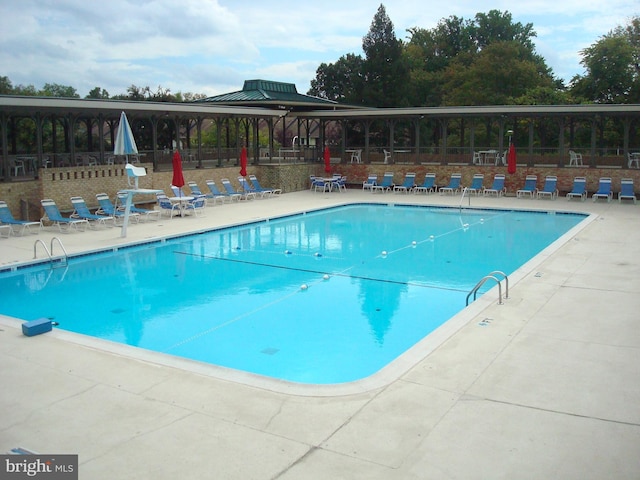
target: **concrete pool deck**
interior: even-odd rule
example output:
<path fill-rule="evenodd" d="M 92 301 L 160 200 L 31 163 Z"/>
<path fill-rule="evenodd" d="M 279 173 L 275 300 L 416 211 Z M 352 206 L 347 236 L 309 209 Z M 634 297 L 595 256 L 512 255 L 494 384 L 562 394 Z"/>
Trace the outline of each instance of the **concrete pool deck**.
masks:
<path fill-rule="evenodd" d="M 514 479 L 560 478 L 565 479 L 640 478 L 640 207 L 628 203 L 473 197 L 470 206 L 578 211 L 594 214 L 594 219 L 565 244 L 547 250 L 512 278 L 509 299 L 499 306 L 495 289 L 452 320 L 457 324 L 427 356 L 409 356 L 396 379 L 391 373 L 381 381 L 353 391 L 283 392 L 258 384 L 237 383 L 232 374 L 218 377 L 201 370 L 157 362 L 152 358 L 101 348 L 100 343 L 75 341 L 61 330 L 31 338 L 22 335 L 19 321 L 0 316 L 0 453 L 19 446 L 41 453 L 79 454 L 79 478 L 175 479 L 179 478 L 270 479 Z M 59 236 L 70 254 L 115 246 L 120 244 L 355 201 L 459 205 L 459 197 L 433 195 L 373 194 L 351 189 L 345 193 L 297 192 L 270 199 L 207 207 L 206 217 L 169 219 L 129 226 L 127 239 L 119 238 L 119 228 L 61 235 L 49 227 L 37 235 L 0 239 L 0 267 L 32 260 L 35 239 L 41 238 L 48 247 L 51 237 Z M 96 301 L 108 291 L 96 292 Z"/>

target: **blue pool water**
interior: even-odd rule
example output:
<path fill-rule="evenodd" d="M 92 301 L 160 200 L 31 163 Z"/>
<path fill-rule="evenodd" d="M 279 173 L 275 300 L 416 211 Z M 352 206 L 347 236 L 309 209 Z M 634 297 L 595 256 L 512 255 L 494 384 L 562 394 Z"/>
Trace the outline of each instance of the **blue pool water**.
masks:
<path fill-rule="evenodd" d="M 71 258 L 67 267 L 33 266 L 0 274 L 0 313 L 27 320 L 48 316 L 60 324 L 57 328 L 200 361 L 295 382 L 325 384 L 354 381 L 375 373 L 465 307 L 466 295 L 483 276 L 497 269 L 508 275 L 586 217 L 582 215 L 360 204 L 340 207 L 107 252 Z"/>

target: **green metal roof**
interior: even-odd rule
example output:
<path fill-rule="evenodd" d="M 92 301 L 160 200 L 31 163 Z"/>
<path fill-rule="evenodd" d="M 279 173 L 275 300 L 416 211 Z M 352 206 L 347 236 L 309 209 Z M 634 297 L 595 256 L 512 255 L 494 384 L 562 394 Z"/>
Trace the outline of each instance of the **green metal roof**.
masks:
<path fill-rule="evenodd" d="M 296 84 L 256 79 L 255 80 L 245 80 L 242 90 L 198 100 L 198 102 L 232 105 L 255 106 L 270 106 L 277 105 L 281 108 L 287 108 L 291 107 L 296 110 L 316 108 L 343 108 L 336 102 L 312 96 L 297 93 Z"/>

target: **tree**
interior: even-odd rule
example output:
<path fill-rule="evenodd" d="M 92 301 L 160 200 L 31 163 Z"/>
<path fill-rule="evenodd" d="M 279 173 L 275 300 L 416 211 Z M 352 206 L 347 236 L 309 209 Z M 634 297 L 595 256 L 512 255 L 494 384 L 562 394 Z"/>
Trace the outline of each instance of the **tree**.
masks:
<path fill-rule="evenodd" d="M 534 45 L 532 39 L 537 36 L 531 23 L 523 25 L 520 22 L 514 23 L 510 12 L 502 12 L 498 10 L 491 10 L 487 14 L 481 13 L 476 13 L 475 20 L 470 26 L 470 33 L 475 42 L 476 48 L 480 50 L 495 42 L 508 41 L 513 41 L 519 43 L 531 53 L 534 51 Z"/>
<path fill-rule="evenodd" d="M 501 41 L 492 43 L 481 50 L 471 63 L 466 64 L 462 61 L 454 60 L 446 72 L 444 91 L 448 92 L 446 97 L 442 102 L 447 105 L 487 105 L 514 104 L 516 98 L 525 96 L 528 90 L 545 86 L 552 87 L 553 83 L 551 78 L 540 71 L 539 65 L 533 60 L 527 59 L 526 48 L 521 44 L 515 41 Z"/>
<path fill-rule="evenodd" d="M 529 88 L 558 85 L 542 57 L 537 54 L 532 40 L 536 35 L 532 24 L 513 23 L 511 13 L 492 10 L 488 14 L 478 13 L 472 21 L 453 16 L 442 20 L 431 31 L 417 28 L 408 30 L 411 36 L 405 51 L 411 70 L 411 104 L 416 105 L 470 105 L 511 103 L 515 97 L 522 97 Z"/>
<path fill-rule="evenodd" d="M 583 76 L 577 76 L 573 78 L 571 87 L 575 95 L 584 97 L 591 101 L 602 103 L 635 103 L 640 101 L 640 17 L 633 18 L 627 27 L 619 27 L 600 38 L 596 43 L 584 49 L 580 52 L 582 56 L 581 64 L 585 67 L 587 73 Z"/>
<path fill-rule="evenodd" d="M 14 87 L 12 94 L 14 95 L 35 96 L 39 95 L 39 93 L 35 88 L 33 85 L 25 85 L 27 86 L 20 84 Z"/>
<path fill-rule="evenodd" d="M 412 68 L 420 68 L 430 72 L 443 71 L 458 54 L 474 50 L 473 40 L 469 31 L 471 22 L 455 16 L 440 20 L 435 28 L 431 30 L 416 28 L 409 29 L 410 37 L 409 45 L 410 49 L 415 49 L 415 53 L 420 53 L 419 62 L 410 64 Z"/>
<path fill-rule="evenodd" d="M 8 77 L 4 76 L 0 76 L 0 95 L 11 95 L 13 92 L 13 87 L 12 83 Z"/>
<path fill-rule="evenodd" d="M 75 88 L 58 84 L 52 84 L 46 83 L 43 88 L 39 93 L 42 96 L 54 97 L 75 98 L 80 98 Z"/>
<path fill-rule="evenodd" d="M 386 13 L 385 7 L 381 3 L 373 20 L 369 31 L 363 39 L 363 50 L 366 56 L 363 67 L 363 103 L 368 106 L 379 107 L 395 107 L 407 105 L 407 87 L 409 79 L 409 70 L 403 52 L 403 43 L 395 37 L 393 24 Z"/>
<path fill-rule="evenodd" d="M 362 104 L 362 98 L 363 80 L 362 76 L 363 64 L 363 60 L 361 56 L 353 54 L 348 54 L 343 56 L 334 64 L 330 64 L 322 63 L 316 71 L 316 78 L 311 81 L 311 87 L 308 94 L 334 101 L 347 104 L 353 104 L 358 105 Z"/>
<path fill-rule="evenodd" d="M 94 87 L 85 98 L 90 99 L 109 99 L 109 93 L 104 89 L 99 88 L 101 87 Z"/>

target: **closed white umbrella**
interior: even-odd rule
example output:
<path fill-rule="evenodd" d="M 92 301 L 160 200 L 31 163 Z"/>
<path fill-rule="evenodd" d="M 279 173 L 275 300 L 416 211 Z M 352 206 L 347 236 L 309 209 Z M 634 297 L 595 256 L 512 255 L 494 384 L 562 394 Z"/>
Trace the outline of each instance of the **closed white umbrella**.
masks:
<path fill-rule="evenodd" d="M 134 137 L 126 116 L 124 110 L 121 114 L 114 147 L 114 155 L 126 155 L 128 164 L 128 155 L 134 154 L 138 154 L 138 151 Z"/>

